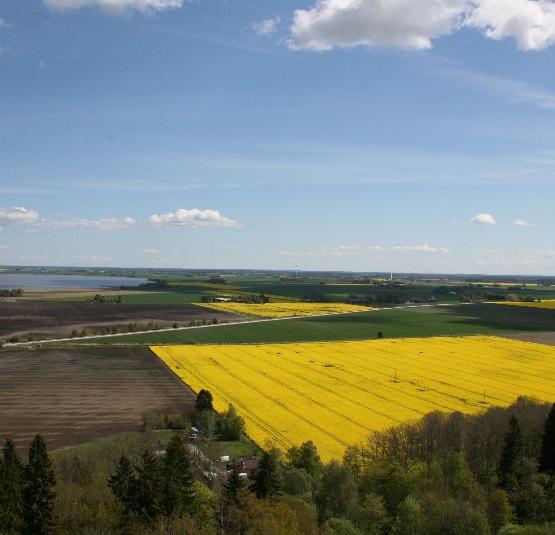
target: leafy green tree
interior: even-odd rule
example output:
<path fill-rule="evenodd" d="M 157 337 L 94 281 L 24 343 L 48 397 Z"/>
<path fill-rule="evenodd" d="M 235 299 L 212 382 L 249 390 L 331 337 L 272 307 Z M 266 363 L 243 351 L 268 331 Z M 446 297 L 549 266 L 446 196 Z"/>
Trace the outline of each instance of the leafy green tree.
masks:
<path fill-rule="evenodd" d="M 555 472 L 555 405 L 554 403 L 547 418 L 544 425 L 544 432 L 542 438 L 541 451 L 539 461 L 539 469 L 543 472 Z"/>
<path fill-rule="evenodd" d="M 327 523 L 327 525 L 330 529 L 333 535 L 363 535 L 361 531 L 354 526 L 348 519 L 342 518 L 331 518 Z"/>
<path fill-rule="evenodd" d="M 135 507 L 134 494 L 137 482 L 134 468 L 128 458 L 122 454 L 119 461 L 115 474 L 110 477 L 108 481 L 108 485 L 121 506 L 123 511 L 124 521 L 126 522 L 132 518 Z"/>
<path fill-rule="evenodd" d="M 191 462 L 190 455 L 182 435 L 174 435 L 171 439 L 166 449 L 166 454 L 163 461 L 162 508 L 163 512 L 167 515 L 175 514 L 179 515 L 187 510 L 194 496 L 194 480 L 191 471 Z"/>
<path fill-rule="evenodd" d="M 296 468 L 303 469 L 309 474 L 314 477 L 320 476 L 323 468 L 323 465 L 316 447 L 312 441 L 307 441 L 299 447 L 294 446 L 288 450 L 286 457 L 286 461 L 289 466 Z"/>
<path fill-rule="evenodd" d="M 195 409 L 197 412 L 208 411 L 213 411 L 213 397 L 211 393 L 207 390 L 201 389 L 198 394 L 195 403 Z"/>
<path fill-rule="evenodd" d="M 510 488 L 514 483 L 515 476 L 518 462 L 522 457 L 523 451 L 523 434 L 518 420 L 513 414 L 509 421 L 509 430 L 505 436 L 498 469 L 498 478 L 499 486 L 506 489 Z"/>
<path fill-rule="evenodd" d="M 55 531 L 54 509 L 55 495 L 54 488 L 56 484 L 54 473 L 47 452 L 46 444 L 39 433 L 30 444 L 28 463 L 24 470 L 23 503 L 23 533 L 27 535 L 50 535 Z"/>
<path fill-rule="evenodd" d="M 350 469 L 336 461 L 332 461 L 324 467 L 320 489 L 316 497 L 316 503 L 318 508 L 321 521 L 335 517 L 348 517 L 352 510 L 357 498 L 357 489 Z"/>
<path fill-rule="evenodd" d="M 498 533 L 501 528 L 509 523 L 512 515 L 511 506 L 506 492 L 502 489 L 495 489 L 490 495 L 487 502 L 487 509 L 488 519 L 491 530 L 494 535 Z"/>
<path fill-rule="evenodd" d="M 162 475 L 159 461 L 148 448 L 142 453 L 142 463 L 137 469 L 137 478 L 135 483 L 133 492 L 134 508 L 139 519 L 144 522 L 149 522 L 154 520 L 161 514 L 162 482 Z"/>
<path fill-rule="evenodd" d="M 395 522 L 394 533 L 397 535 L 417 535 L 422 533 L 422 509 L 418 501 L 412 496 L 408 496 L 400 504 L 398 508 L 396 521 Z"/>
<path fill-rule="evenodd" d="M 272 452 L 264 452 L 260 460 L 258 468 L 251 488 L 258 498 L 269 498 L 277 496 L 281 491 L 281 480 L 278 460 L 276 454 Z"/>
<path fill-rule="evenodd" d="M 0 460 L 0 526 L 8 532 L 12 531 L 15 532 L 21 528 L 22 522 L 22 498 L 23 476 L 23 465 L 15 449 L 15 445 L 12 440 L 7 439 L 3 448 L 3 454 Z"/>
<path fill-rule="evenodd" d="M 223 440 L 238 440 L 244 431 L 245 427 L 245 422 L 243 418 L 238 415 L 233 405 L 231 403 L 226 413 L 222 415 L 217 419 L 216 426 L 218 432 Z"/>

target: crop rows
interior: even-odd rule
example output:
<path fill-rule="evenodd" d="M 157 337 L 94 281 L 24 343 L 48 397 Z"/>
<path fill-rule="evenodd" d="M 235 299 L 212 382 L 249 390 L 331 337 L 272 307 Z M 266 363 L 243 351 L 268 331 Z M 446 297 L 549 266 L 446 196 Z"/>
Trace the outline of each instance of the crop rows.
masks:
<path fill-rule="evenodd" d="M 282 448 L 308 440 L 316 442 L 324 460 L 341 456 L 346 445 L 358 442 L 372 432 L 419 417 L 433 410 L 475 412 L 487 407 L 509 405 L 521 394 L 547 401 L 555 399 L 555 347 L 495 337 L 472 336 L 466 337 L 282 344 L 158 346 L 151 348 L 165 364 L 195 391 L 206 388 L 213 392 L 216 410 L 222 411 L 232 402 L 246 421 L 248 434 L 261 445 L 269 441 Z"/>

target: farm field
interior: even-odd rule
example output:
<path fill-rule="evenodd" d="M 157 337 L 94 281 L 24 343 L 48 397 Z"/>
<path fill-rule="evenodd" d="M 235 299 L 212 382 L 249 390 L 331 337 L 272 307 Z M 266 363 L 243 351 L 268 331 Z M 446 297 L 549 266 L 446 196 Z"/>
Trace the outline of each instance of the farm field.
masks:
<path fill-rule="evenodd" d="M 217 303 L 203 304 L 201 305 L 215 310 L 260 317 L 275 318 L 332 314 L 368 311 L 369 307 L 338 303 L 312 303 L 290 302 L 271 302 L 263 304 L 254 304 L 231 302 Z"/>
<path fill-rule="evenodd" d="M 190 329 L 168 332 L 137 334 L 121 337 L 95 338 L 94 343 L 107 344 L 206 344 L 323 341 L 369 339 L 376 337 L 380 330 L 386 338 L 413 337 L 425 337 L 445 335 L 488 334 L 502 335 L 511 332 L 555 331 L 555 310 L 514 307 L 489 304 L 472 305 L 432 306 L 412 308 L 400 308 L 342 315 L 269 321 L 239 325 L 224 325 L 199 329 Z M 82 343 L 94 342 L 89 340 Z"/>
<path fill-rule="evenodd" d="M 23 335 L 31 333 L 37 338 L 41 336 L 68 336 L 72 329 L 85 329 L 113 325 L 125 325 L 132 322 L 157 322 L 161 325 L 171 326 L 172 322 L 185 322 L 202 319 L 211 320 L 215 318 L 219 321 L 236 321 L 242 318 L 236 314 L 231 314 L 221 311 L 210 311 L 204 308 L 189 304 L 173 305 L 150 304 L 100 303 L 33 302 L 14 302 L 0 301 L 0 337 L 7 338 L 16 335 Z"/>
<path fill-rule="evenodd" d="M 191 410 L 194 404 L 194 395 L 172 373 L 145 348 L 90 348 L 23 351 L 2 351 L 0 358 L 0 442 L 11 436 L 20 447 L 26 447 L 37 432 L 42 433 L 52 449 L 83 443 L 101 437 L 127 431 L 138 431 L 141 427 L 142 414 L 146 412 L 182 413 Z"/>
<path fill-rule="evenodd" d="M 509 306 L 513 306 L 533 308 L 550 309 L 555 309 L 555 299 L 549 299 L 551 300 L 546 300 L 530 302 L 521 301 L 515 302 L 503 302 L 502 304 Z"/>
<path fill-rule="evenodd" d="M 223 412 L 231 402 L 245 419 L 249 436 L 263 446 L 268 441 L 284 449 L 308 440 L 314 441 L 324 459 L 341 458 L 345 447 L 358 442 L 374 431 L 420 417 L 433 410 L 473 413 L 492 406 L 507 406 L 522 394 L 549 402 L 555 398 L 555 347 L 495 337 L 471 336 L 466 337 L 288 344 L 156 346 L 150 348 L 168 367 L 196 392 L 205 387 L 213 393 L 216 409 Z"/>

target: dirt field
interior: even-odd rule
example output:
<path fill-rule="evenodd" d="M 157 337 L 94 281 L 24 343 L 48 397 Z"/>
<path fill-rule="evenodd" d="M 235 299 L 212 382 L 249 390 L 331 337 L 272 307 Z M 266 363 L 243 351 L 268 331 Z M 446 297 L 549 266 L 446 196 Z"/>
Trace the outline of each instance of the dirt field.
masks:
<path fill-rule="evenodd" d="M 153 304 L 95 303 L 37 302 L 8 302 L 0 301 L 0 337 L 6 339 L 15 335 L 26 335 L 31 333 L 37 338 L 44 336 L 52 336 L 61 337 L 69 335 L 73 329 L 91 329 L 114 325 L 126 325 L 133 322 L 142 323 L 154 322 L 169 327 L 175 322 L 183 324 L 193 320 L 217 318 L 219 322 L 237 321 L 243 318 L 236 314 L 211 310 L 193 305 L 184 304 L 178 305 Z"/>
<path fill-rule="evenodd" d="M 25 449 L 35 434 L 39 432 L 44 436 L 51 450 L 88 441 L 115 433 L 140 429 L 142 416 L 144 412 L 183 413 L 192 409 L 195 395 L 181 383 L 148 349 L 105 347 L 61 350 L 0 352 L 0 442 L 11 436 L 20 448 Z"/>
<path fill-rule="evenodd" d="M 537 343 L 555 346 L 555 332 L 540 332 L 517 332 L 505 334 L 504 337 L 519 340 Z"/>

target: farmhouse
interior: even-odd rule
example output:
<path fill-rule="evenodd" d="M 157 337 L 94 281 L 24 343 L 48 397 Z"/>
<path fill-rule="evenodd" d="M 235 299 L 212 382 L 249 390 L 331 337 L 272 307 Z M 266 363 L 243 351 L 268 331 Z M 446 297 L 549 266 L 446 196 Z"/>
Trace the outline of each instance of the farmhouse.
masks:
<path fill-rule="evenodd" d="M 236 470 L 240 473 L 245 473 L 250 480 L 256 472 L 258 468 L 258 459 L 254 456 L 241 456 L 236 458 L 235 462 L 235 466 Z"/>

